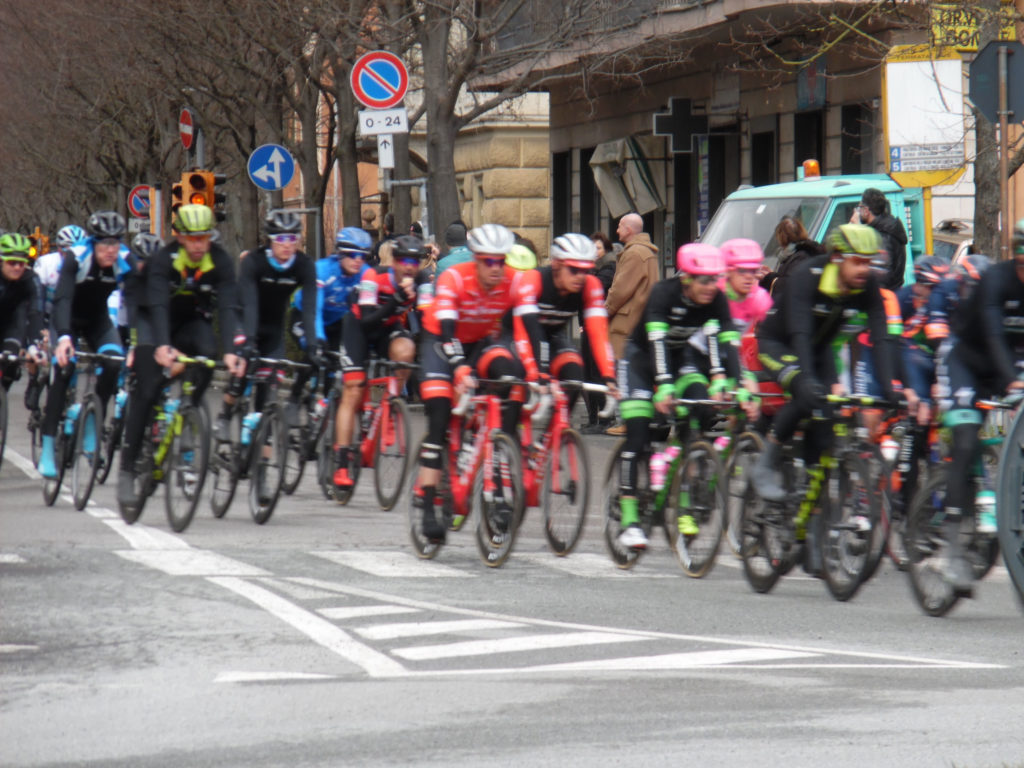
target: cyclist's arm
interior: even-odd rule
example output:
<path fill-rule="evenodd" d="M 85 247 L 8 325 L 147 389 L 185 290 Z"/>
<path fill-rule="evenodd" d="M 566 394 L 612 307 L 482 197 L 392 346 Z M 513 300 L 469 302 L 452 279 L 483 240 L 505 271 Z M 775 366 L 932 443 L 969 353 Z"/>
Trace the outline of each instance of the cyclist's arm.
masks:
<path fill-rule="evenodd" d="M 813 335 L 815 324 L 812 307 L 814 303 L 819 276 L 809 268 L 803 266 L 787 277 L 780 309 L 785 313 L 784 322 L 788 345 L 796 355 L 799 368 L 813 376 L 815 368 L 814 364 Z"/>
<path fill-rule="evenodd" d="M 608 315 L 605 307 L 603 286 L 597 277 L 588 274 L 583 290 L 584 301 L 583 312 L 583 322 L 594 360 L 603 379 L 610 380 L 615 379 L 613 356 L 608 338 Z"/>
<path fill-rule="evenodd" d="M 542 331 L 539 320 L 538 295 L 540 274 L 534 269 L 524 273 L 519 271 L 513 279 L 513 302 L 512 311 L 514 318 L 521 322 L 529 343 L 525 345 L 519 350 L 522 357 L 521 361 L 528 372 L 540 370 Z M 533 380 L 536 376 L 528 374 L 528 380 Z M 541 373 L 547 374 L 546 367 Z"/>
<path fill-rule="evenodd" d="M 237 289 L 234 269 L 231 259 L 225 251 L 214 244 L 211 248 L 211 256 L 214 261 L 214 271 L 218 278 L 216 287 L 217 297 L 217 309 L 222 346 L 225 354 L 229 354 L 237 347 L 245 343 L 246 337 L 237 315 Z M 247 300 L 246 304 L 255 303 Z M 242 264 L 252 260 L 246 259 Z"/>
<path fill-rule="evenodd" d="M 670 326 L 671 294 L 664 287 L 670 284 L 674 290 L 678 290 L 678 281 L 674 281 L 674 285 L 670 283 L 662 283 L 656 284 L 643 311 L 642 321 L 649 345 L 655 388 L 671 386 L 675 379 L 671 370 L 666 340 Z"/>
<path fill-rule="evenodd" d="M 712 360 L 712 369 L 720 368 L 726 377 L 727 387 L 732 388 L 740 380 L 742 371 L 739 358 L 740 333 L 733 323 L 728 301 L 724 293 L 720 291 L 715 298 L 711 309 L 716 312 L 719 326 L 716 342 L 713 348 L 719 360 Z"/>
<path fill-rule="evenodd" d="M 357 288 L 357 303 L 359 307 L 361 324 L 365 331 L 375 328 L 397 312 L 400 306 L 400 302 L 396 293 L 386 294 L 381 301 L 380 281 L 390 279 L 387 273 L 377 273 L 371 270 L 364 274 Z"/>
<path fill-rule="evenodd" d="M 72 303 L 76 284 L 78 263 L 73 256 L 67 256 L 63 261 L 57 282 L 51 317 L 54 328 L 58 338 L 72 335 L 71 320 Z"/>
<path fill-rule="evenodd" d="M 934 348 L 950 336 L 949 318 L 950 308 L 955 300 L 959 285 L 956 281 L 945 280 L 933 289 L 926 305 L 925 314 L 925 337 Z"/>
<path fill-rule="evenodd" d="M 302 305 L 302 317 L 303 327 L 307 336 L 307 342 L 311 330 L 317 341 L 324 341 L 326 337 L 323 330 L 320 312 L 320 300 L 316 266 L 311 257 L 307 257 L 303 261 L 301 280 L 302 284 L 302 295 L 305 299 Z M 316 296 L 316 301 L 309 300 L 312 296 Z"/>
<path fill-rule="evenodd" d="M 1004 325 L 1004 308 L 1002 292 L 1004 287 L 1001 278 L 1006 277 L 1002 269 L 989 269 L 983 276 L 975 290 L 980 292 L 979 310 L 982 314 L 982 321 L 990 357 L 998 376 L 1000 389 L 1004 388 L 1017 378 L 1014 363 L 1009 352 Z M 967 339 L 967 343 L 976 343 L 974 339 Z"/>
<path fill-rule="evenodd" d="M 894 348 L 891 342 L 894 336 L 890 332 L 886 304 L 877 281 L 871 276 L 864 292 L 870 339 L 876 353 L 874 357 L 875 373 L 878 384 L 882 387 L 883 396 L 890 400 L 894 399 L 894 380 L 893 357 Z"/>
<path fill-rule="evenodd" d="M 172 290 L 171 278 L 172 260 L 172 249 L 177 247 L 177 243 L 171 243 L 151 258 L 145 268 L 145 303 L 149 310 L 149 316 L 154 336 L 154 345 L 158 347 L 170 345 L 169 315 L 169 307 Z"/>
<path fill-rule="evenodd" d="M 258 329 L 260 306 L 259 297 L 259 283 L 256 273 L 256 266 L 260 259 L 253 257 L 242 260 L 239 269 L 237 287 L 228 290 L 237 290 L 237 295 L 245 298 L 238 310 L 237 320 L 247 338 L 256 339 Z M 218 307 L 222 308 L 227 304 L 226 297 L 222 294 L 220 285 L 218 285 Z M 233 306 L 238 306 L 236 302 L 231 302 Z M 220 314 L 223 322 L 224 315 Z"/>

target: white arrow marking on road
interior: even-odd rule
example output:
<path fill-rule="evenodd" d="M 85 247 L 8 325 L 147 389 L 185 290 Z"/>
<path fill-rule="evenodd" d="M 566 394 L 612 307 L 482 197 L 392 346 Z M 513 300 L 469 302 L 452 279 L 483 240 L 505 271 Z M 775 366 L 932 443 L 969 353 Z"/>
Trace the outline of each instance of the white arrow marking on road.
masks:
<path fill-rule="evenodd" d="M 275 147 L 266 165 L 254 171 L 253 175 L 260 180 L 265 182 L 272 178 L 276 187 L 281 187 L 281 179 L 280 166 L 286 162 L 284 155 Z M 273 170 L 270 169 L 273 165 Z"/>

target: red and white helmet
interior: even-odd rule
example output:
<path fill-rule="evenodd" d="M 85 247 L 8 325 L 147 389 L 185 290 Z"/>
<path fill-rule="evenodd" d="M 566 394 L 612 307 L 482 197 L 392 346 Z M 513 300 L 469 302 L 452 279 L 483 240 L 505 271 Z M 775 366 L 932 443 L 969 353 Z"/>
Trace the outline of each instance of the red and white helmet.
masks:
<path fill-rule="evenodd" d="M 551 259 L 559 261 L 576 268 L 590 269 L 594 267 L 597 258 L 596 247 L 593 241 L 585 235 L 576 233 L 569 233 L 555 239 L 550 252 Z"/>
<path fill-rule="evenodd" d="M 744 238 L 733 238 L 721 244 L 721 251 L 725 259 L 727 269 L 757 269 L 763 264 L 764 256 L 761 246 L 755 240 Z"/>
<path fill-rule="evenodd" d="M 703 243 L 688 243 L 679 248 L 676 256 L 677 270 L 681 273 L 693 275 L 715 275 L 722 274 L 725 270 L 725 260 L 720 249 L 712 245 Z"/>

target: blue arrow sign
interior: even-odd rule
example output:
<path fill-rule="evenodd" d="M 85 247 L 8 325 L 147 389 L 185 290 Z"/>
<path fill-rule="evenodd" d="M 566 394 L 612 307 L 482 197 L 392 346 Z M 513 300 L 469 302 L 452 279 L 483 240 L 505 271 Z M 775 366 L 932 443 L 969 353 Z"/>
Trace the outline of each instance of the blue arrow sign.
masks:
<path fill-rule="evenodd" d="M 265 191 L 277 191 L 288 185 L 294 176 L 295 168 L 294 160 L 286 148 L 276 144 L 265 144 L 255 149 L 250 155 L 247 168 L 249 177 L 256 186 Z"/>

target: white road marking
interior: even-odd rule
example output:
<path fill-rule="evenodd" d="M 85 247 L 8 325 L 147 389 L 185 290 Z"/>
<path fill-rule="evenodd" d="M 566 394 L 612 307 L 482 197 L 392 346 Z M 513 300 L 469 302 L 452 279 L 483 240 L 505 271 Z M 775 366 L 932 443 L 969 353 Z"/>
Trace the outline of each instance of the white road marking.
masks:
<path fill-rule="evenodd" d="M 618 634 L 608 631 L 595 631 L 591 632 L 574 632 L 555 634 L 526 635 L 506 638 L 468 641 L 440 645 L 418 646 L 392 650 L 393 655 L 412 660 L 433 660 L 538 650 L 626 642 L 634 642 L 649 639 L 641 636 L 626 634 Z"/>
<path fill-rule="evenodd" d="M 16 653 L 24 651 L 31 651 L 38 650 L 38 646 L 34 645 L 4 644 L 0 644 L 0 653 L 5 654 Z"/>
<path fill-rule="evenodd" d="M 420 559 L 410 553 L 393 550 L 379 551 L 348 551 L 331 550 L 311 552 L 313 555 L 347 567 L 353 568 L 376 576 L 398 578 L 462 578 L 473 577 L 477 575 L 432 561 Z"/>
<path fill-rule="evenodd" d="M 626 570 L 618 568 L 609 557 L 595 553 L 574 553 L 566 557 L 558 557 L 552 554 L 535 553 L 537 554 L 516 554 L 515 559 L 529 562 L 584 578 L 679 578 L 683 576 L 682 571 L 678 569 L 674 572 L 638 572 L 632 569 Z"/>
<path fill-rule="evenodd" d="M 296 680 L 297 681 L 308 680 L 317 680 L 336 679 L 334 675 L 314 673 L 272 672 L 254 672 L 234 671 L 219 673 L 213 682 L 220 683 L 272 682 Z"/>
<path fill-rule="evenodd" d="M 542 665 L 529 668 L 529 671 L 626 671 L 669 670 L 717 666 L 792 658 L 804 658 L 813 657 L 817 654 L 788 651 L 776 649 L 748 648 L 739 648 L 730 650 L 700 651 L 647 656 L 595 660 L 558 664 Z"/>
<path fill-rule="evenodd" d="M 336 593 L 316 589 L 292 583 L 286 580 L 275 577 L 264 577 L 257 580 L 268 586 L 283 592 L 298 600 L 337 599 Z"/>
<path fill-rule="evenodd" d="M 11 553 L 2 553 L 0 556 L 0 564 L 23 564 L 27 562 L 24 558 L 17 554 Z"/>
<path fill-rule="evenodd" d="M 11 463 L 19 469 L 31 479 L 41 479 L 42 477 L 33 464 L 31 460 L 21 455 L 17 452 L 7 447 L 4 456 L 9 459 Z"/>
<path fill-rule="evenodd" d="M 338 620 L 343 620 L 373 616 L 393 615 L 419 613 L 420 609 L 393 605 L 367 605 L 363 606 L 340 607 L 321 609 L 316 612 L 327 618 Z"/>
<path fill-rule="evenodd" d="M 210 577 L 209 581 L 230 590 L 254 603 L 263 609 L 307 635 L 310 639 L 360 667 L 371 677 L 395 677 L 407 675 L 407 670 L 402 664 L 356 641 L 340 628 L 326 620 L 261 587 L 239 578 L 227 577 Z"/>
<path fill-rule="evenodd" d="M 126 559 L 164 572 L 173 576 L 266 576 L 269 572 L 208 550 L 189 549 L 181 550 L 122 550 L 114 553 Z"/>
<path fill-rule="evenodd" d="M 523 623 L 485 619 L 466 619 L 464 620 L 417 622 L 379 624 L 355 628 L 354 631 L 361 636 L 370 639 L 381 640 L 441 634 L 452 634 L 497 629 L 505 629 L 523 627 Z"/>
<path fill-rule="evenodd" d="M 102 521 L 123 538 L 135 550 L 179 551 L 192 549 L 186 541 L 178 536 L 140 524 L 128 525 L 117 514 L 116 519 L 102 518 Z"/>

